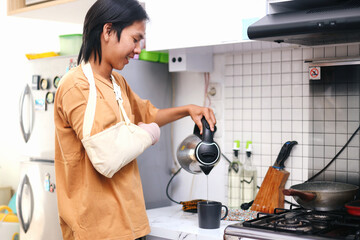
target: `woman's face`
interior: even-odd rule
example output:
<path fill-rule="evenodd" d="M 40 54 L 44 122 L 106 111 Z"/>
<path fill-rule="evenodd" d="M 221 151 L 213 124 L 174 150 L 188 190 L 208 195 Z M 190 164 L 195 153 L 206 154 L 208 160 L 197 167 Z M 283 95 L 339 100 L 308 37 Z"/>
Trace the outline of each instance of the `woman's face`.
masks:
<path fill-rule="evenodd" d="M 117 35 L 115 31 L 110 31 L 109 38 L 106 44 L 102 50 L 103 56 L 104 61 L 111 65 L 111 67 L 119 70 L 123 69 L 125 65 L 129 63 L 129 59 L 134 57 L 135 54 L 140 54 L 141 50 L 140 41 L 144 38 L 145 30 L 145 21 L 136 21 L 131 25 L 123 29 L 120 36 L 120 41 L 118 41 Z"/>

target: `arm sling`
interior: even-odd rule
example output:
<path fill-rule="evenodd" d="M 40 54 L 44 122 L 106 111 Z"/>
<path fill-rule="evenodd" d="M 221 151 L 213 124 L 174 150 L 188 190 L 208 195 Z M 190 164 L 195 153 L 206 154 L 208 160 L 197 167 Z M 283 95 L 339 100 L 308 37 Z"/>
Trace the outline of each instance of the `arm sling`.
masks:
<path fill-rule="evenodd" d="M 120 116 L 122 116 L 123 120 L 99 133 L 89 136 L 93 125 L 95 115 L 96 103 L 96 88 L 93 74 L 90 63 L 81 64 L 82 69 L 89 83 L 89 95 L 84 117 L 83 128 L 83 136 L 82 143 L 93 166 L 98 172 L 107 177 L 110 178 L 118 171 L 127 164 L 132 161 L 137 157 L 152 144 L 152 140 L 148 132 L 147 132 L 138 126 L 130 122 L 123 106 L 123 100 L 121 96 L 121 89 L 116 83 L 113 76 L 111 76 L 115 94 L 119 106 Z"/>

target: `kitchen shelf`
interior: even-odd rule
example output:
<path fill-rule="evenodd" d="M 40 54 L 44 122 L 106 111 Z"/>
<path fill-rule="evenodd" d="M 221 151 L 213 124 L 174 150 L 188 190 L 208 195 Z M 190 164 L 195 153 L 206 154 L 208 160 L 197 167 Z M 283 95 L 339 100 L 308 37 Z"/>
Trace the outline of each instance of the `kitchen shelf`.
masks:
<path fill-rule="evenodd" d="M 27 6 L 25 4 L 25 0 L 8 0 L 7 3 L 8 4 L 7 15 L 10 16 L 30 18 L 46 20 L 55 21 L 66 22 L 70 23 L 83 24 L 86 13 L 91 6 L 96 0 L 53 0 Z"/>

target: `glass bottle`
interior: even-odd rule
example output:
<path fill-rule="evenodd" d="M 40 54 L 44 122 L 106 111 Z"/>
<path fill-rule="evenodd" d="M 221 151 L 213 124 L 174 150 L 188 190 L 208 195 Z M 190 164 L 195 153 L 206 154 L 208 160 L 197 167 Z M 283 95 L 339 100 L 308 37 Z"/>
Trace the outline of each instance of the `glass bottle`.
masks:
<path fill-rule="evenodd" d="M 239 159 L 240 143 L 239 139 L 234 141 L 233 150 L 233 159 L 230 165 L 229 164 L 228 175 L 228 207 L 234 209 L 238 209 L 240 208 L 241 200 L 241 182 L 242 178 L 243 168 L 242 164 Z"/>
<path fill-rule="evenodd" d="M 247 203 L 254 200 L 257 192 L 257 171 L 256 167 L 252 165 L 252 141 L 247 141 L 246 146 L 246 152 L 245 161 L 243 167 L 243 178 L 241 182 L 242 196 L 242 203 Z"/>

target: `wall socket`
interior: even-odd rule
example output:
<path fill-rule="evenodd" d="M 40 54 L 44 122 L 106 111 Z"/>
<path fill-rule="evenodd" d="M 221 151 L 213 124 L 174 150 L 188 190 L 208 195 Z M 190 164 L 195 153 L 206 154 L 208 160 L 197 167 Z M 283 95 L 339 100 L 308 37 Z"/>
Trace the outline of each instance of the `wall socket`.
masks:
<path fill-rule="evenodd" d="M 209 83 L 209 84 L 207 93 L 211 100 L 221 100 L 222 96 L 222 85 L 220 83 L 213 82 Z"/>

